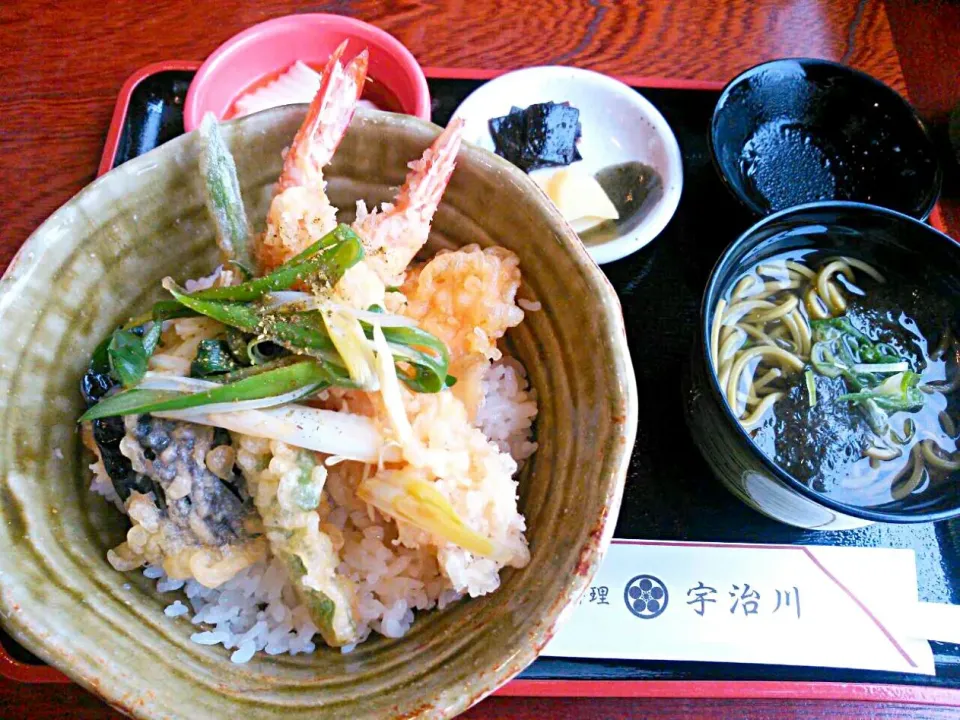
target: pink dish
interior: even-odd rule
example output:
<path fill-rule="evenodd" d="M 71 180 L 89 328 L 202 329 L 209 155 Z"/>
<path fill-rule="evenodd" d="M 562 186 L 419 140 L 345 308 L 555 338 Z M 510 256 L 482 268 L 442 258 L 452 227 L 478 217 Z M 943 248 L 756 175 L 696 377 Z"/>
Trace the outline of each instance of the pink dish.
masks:
<path fill-rule="evenodd" d="M 220 119 L 228 118 L 237 99 L 287 69 L 298 60 L 317 69 L 322 68 L 332 51 L 345 39 L 351 40 L 344 55 L 345 62 L 366 48 L 370 52 L 369 69 L 372 89 L 385 88 L 405 113 L 430 121 L 430 97 L 425 75 L 410 51 L 391 35 L 377 27 L 356 19 L 332 14 L 299 14 L 272 19 L 251 27 L 228 40 L 213 52 L 200 67 L 189 88 L 184 105 L 184 125 L 187 132 L 196 128 L 206 111 L 212 111 Z"/>

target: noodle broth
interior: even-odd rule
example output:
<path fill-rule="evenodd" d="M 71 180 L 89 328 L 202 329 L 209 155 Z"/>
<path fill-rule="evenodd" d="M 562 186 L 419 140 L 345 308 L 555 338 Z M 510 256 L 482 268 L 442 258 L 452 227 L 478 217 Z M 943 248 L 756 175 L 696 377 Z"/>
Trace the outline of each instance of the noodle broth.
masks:
<path fill-rule="evenodd" d="M 957 439 L 960 428 L 960 350 L 953 299 L 932 292 L 925 283 L 913 283 L 855 257 L 829 252 L 798 250 L 767 258 L 736 278 L 714 310 L 710 336 L 710 358 L 727 405 L 761 451 L 800 482 L 838 501 L 863 507 L 881 506 L 947 483 L 960 488 L 960 456 Z"/>

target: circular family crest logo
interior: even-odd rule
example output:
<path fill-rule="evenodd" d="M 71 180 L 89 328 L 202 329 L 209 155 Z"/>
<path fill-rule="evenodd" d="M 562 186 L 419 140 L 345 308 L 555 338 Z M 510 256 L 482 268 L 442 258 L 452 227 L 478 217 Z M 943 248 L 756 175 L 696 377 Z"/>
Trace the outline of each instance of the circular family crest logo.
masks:
<path fill-rule="evenodd" d="M 663 582 L 651 575 L 638 575 L 630 580 L 625 587 L 624 600 L 631 613 L 642 619 L 652 619 L 662 614 L 668 604 L 668 594 L 667 589 Z"/>

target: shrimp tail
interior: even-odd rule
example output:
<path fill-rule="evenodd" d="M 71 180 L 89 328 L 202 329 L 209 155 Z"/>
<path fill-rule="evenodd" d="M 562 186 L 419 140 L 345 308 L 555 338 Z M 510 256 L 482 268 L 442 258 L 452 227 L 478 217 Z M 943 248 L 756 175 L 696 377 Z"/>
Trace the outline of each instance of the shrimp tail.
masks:
<path fill-rule="evenodd" d="M 367 256 L 367 263 L 384 282 L 390 285 L 402 284 L 401 276 L 409 263 L 428 240 L 432 220 L 455 168 L 457 154 L 462 141 L 463 121 L 457 118 L 449 124 L 417 161 L 412 162 L 404 183 L 394 202 L 357 219 L 353 227 L 363 240 Z"/>
<path fill-rule="evenodd" d="M 365 83 L 370 53 L 365 49 L 345 66 L 339 61 L 349 41 L 345 40 L 331 55 L 323 71 L 320 87 L 309 107 L 306 117 L 286 155 L 282 172 L 276 190 L 278 194 L 291 187 L 323 188 L 322 168 L 330 162 L 352 119 Z"/>
<path fill-rule="evenodd" d="M 396 200 L 396 206 L 401 209 L 414 211 L 428 227 L 439 204 L 455 168 L 457 155 L 461 144 L 464 122 L 460 117 L 451 122 L 424 153 L 420 159 L 411 163 L 409 172 Z"/>

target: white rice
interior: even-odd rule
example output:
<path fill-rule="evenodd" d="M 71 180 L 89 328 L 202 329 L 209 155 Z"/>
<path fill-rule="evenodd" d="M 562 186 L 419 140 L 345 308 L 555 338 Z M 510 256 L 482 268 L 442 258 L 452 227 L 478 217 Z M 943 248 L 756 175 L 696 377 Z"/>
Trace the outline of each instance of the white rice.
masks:
<path fill-rule="evenodd" d="M 232 651 L 231 661 L 245 664 L 260 650 L 270 655 L 309 653 L 315 651 L 314 634 L 318 632 L 305 606 L 300 603 L 283 564 L 276 558 L 247 568 L 217 589 L 209 589 L 192 580 L 185 582 L 168 578 L 159 566 L 146 566 L 144 576 L 157 581 L 156 588 L 161 593 L 184 591 L 189 608 L 178 598 L 164 610 L 166 616 L 178 622 L 188 619 L 198 630 L 190 638 L 200 645 L 220 645 Z M 349 507 L 361 501 L 347 501 L 348 488 L 339 485 L 332 475 L 327 488 L 334 507 L 323 519 L 323 525 L 357 537 L 343 547 L 339 572 L 357 583 L 359 619 L 361 624 L 360 642 L 373 630 L 387 637 L 401 637 L 411 628 L 417 610 L 445 607 L 461 598 L 464 593 L 452 589 L 429 551 L 410 548 L 386 538 L 376 514 Z M 485 435 L 519 464 L 538 448 L 530 439 L 533 420 L 537 412 L 535 393 L 528 386 L 523 365 L 509 357 L 493 364 L 482 381 L 484 395 L 476 422 Z M 478 559 L 473 559 L 473 567 L 462 567 L 462 572 L 485 578 L 494 585 L 476 588 L 486 593 L 495 589 L 500 577 L 495 568 L 477 567 Z M 96 472 L 91 489 L 110 499 L 116 495 L 107 475 Z M 355 644 L 340 649 L 350 653 Z"/>
<path fill-rule="evenodd" d="M 121 512 L 126 513 L 123 503 L 116 491 L 112 482 L 106 471 L 105 467 L 98 450 L 94 450 L 96 457 L 96 462 L 88 466 L 92 472 L 92 477 L 91 484 L 89 489 L 117 507 Z"/>
<path fill-rule="evenodd" d="M 156 580 L 158 592 L 172 592 L 182 588 L 190 607 L 177 599 L 164 610 L 166 616 L 173 618 L 192 615 L 190 622 L 200 628 L 190 636 L 193 642 L 203 645 L 219 645 L 236 651 L 230 656 L 234 663 L 245 663 L 259 650 L 271 655 L 309 653 L 316 649 L 312 639 L 317 630 L 306 607 L 298 603 L 295 592 L 280 561 L 274 559 L 246 568 L 218 589 L 208 589 L 193 580 L 185 581 L 170 580 L 159 566 L 147 566 L 143 575 Z"/>
<path fill-rule="evenodd" d="M 185 605 L 178 600 L 166 608 L 164 612 L 169 617 L 177 617 L 184 614 L 188 614 L 189 610 L 186 605 Z"/>
<path fill-rule="evenodd" d="M 530 440 L 532 423 L 537 413 L 535 390 L 529 389 L 525 370 L 521 363 L 512 358 L 505 357 L 492 365 L 483 378 L 483 399 L 478 410 L 476 422 L 487 438 L 496 443 L 502 452 L 510 453 L 518 464 L 534 453 L 538 445 Z"/>

